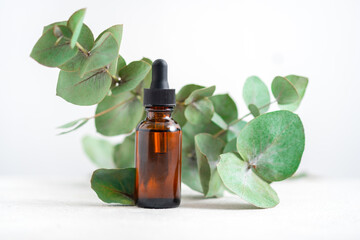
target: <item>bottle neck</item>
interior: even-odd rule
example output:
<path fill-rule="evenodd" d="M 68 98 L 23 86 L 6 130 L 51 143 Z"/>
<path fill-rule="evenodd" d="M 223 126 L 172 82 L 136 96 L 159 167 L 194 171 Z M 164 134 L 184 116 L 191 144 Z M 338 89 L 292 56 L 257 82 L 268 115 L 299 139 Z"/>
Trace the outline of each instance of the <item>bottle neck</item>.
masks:
<path fill-rule="evenodd" d="M 145 108 L 146 112 L 146 116 L 147 120 L 154 121 L 166 121 L 171 119 L 172 110 L 173 112 L 174 108 L 172 107 L 153 106 L 151 107 L 147 107 Z"/>

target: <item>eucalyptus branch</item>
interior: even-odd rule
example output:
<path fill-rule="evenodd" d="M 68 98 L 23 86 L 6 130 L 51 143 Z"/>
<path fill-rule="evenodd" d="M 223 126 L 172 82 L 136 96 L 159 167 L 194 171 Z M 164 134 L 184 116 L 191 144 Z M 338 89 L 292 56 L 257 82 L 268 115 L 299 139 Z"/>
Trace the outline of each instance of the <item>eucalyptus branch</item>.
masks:
<path fill-rule="evenodd" d="M 120 78 L 110 73 L 109 69 L 106 67 L 104 69 L 106 73 L 110 76 L 115 83 L 116 83 L 120 82 Z"/>
<path fill-rule="evenodd" d="M 226 132 L 229 128 L 230 127 L 241 121 L 245 118 L 251 115 L 251 112 L 250 112 L 246 114 L 240 118 L 235 120 L 228 124 L 228 127 L 225 129 L 223 129 L 214 135 L 215 139 L 216 138 L 220 136 Z M 277 102 L 277 100 L 273 100 L 275 101 L 269 102 L 269 103 L 264 105 L 260 107 L 259 106 L 259 110 L 263 109 L 271 105 L 272 104 Z"/>

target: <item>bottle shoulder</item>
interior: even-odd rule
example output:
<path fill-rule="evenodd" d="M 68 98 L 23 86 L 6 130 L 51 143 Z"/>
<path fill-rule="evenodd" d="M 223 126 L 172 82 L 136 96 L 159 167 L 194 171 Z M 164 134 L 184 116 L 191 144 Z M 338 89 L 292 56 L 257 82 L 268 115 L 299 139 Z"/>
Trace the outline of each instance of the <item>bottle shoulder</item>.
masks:
<path fill-rule="evenodd" d="M 180 126 L 177 122 L 172 119 L 171 119 L 164 121 L 153 121 L 146 119 L 139 123 L 136 129 L 136 131 L 165 131 L 172 132 L 181 131 L 181 127 Z"/>

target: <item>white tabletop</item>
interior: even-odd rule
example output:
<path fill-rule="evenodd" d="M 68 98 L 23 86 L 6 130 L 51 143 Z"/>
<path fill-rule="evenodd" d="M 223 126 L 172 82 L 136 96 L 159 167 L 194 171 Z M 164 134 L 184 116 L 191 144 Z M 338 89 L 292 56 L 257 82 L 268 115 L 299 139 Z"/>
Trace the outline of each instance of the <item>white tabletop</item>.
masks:
<path fill-rule="evenodd" d="M 219 199 L 203 199 L 201 195 L 183 186 L 181 206 L 179 208 L 158 210 L 119 206 L 102 203 L 90 188 L 89 179 L 87 178 L 11 177 L 0 176 L 0 239 L 88 239 L 127 239 L 193 239 L 197 238 L 216 239 L 310 239 L 360 239 L 360 179 L 327 179 L 310 177 L 290 180 L 272 185 L 277 192 L 281 201 L 279 205 L 272 209 L 258 209 L 244 202 L 236 196 L 229 194 Z"/>

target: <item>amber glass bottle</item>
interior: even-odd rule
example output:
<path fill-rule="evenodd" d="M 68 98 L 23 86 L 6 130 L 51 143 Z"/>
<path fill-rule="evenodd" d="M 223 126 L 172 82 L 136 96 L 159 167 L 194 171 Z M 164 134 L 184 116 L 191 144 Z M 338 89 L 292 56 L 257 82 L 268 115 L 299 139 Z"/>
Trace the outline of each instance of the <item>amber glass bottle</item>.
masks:
<path fill-rule="evenodd" d="M 147 114 L 146 119 L 137 126 L 136 133 L 136 189 L 135 194 L 137 206 L 148 208 L 167 208 L 176 207 L 180 205 L 181 179 L 181 152 L 182 134 L 180 126 L 171 118 L 171 114 L 175 105 L 175 90 L 168 87 L 167 78 L 167 63 L 163 60 L 156 60 L 153 64 L 153 70 L 152 83 L 150 89 L 144 89 L 144 104 Z"/>

